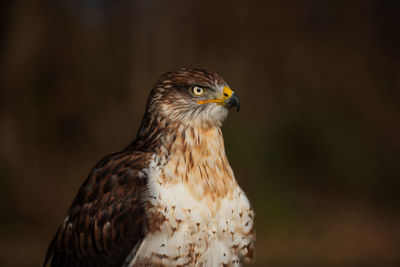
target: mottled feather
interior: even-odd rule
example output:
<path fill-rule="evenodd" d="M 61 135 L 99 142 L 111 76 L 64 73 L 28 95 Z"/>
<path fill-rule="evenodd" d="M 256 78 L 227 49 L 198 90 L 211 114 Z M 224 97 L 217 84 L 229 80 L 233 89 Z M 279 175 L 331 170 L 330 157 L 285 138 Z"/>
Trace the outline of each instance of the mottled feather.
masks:
<path fill-rule="evenodd" d="M 146 218 L 141 197 L 146 189 L 146 178 L 143 171 L 148 164 L 150 153 L 127 150 L 106 156 L 95 166 L 81 187 L 66 216 L 49 247 L 44 265 L 51 259 L 51 266 L 121 266 L 134 247 L 141 242 L 144 236 L 144 226 L 146 222 Z"/>
<path fill-rule="evenodd" d="M 203 70 L 182 68 L 165 74 L 157 81 L 150 94 L 141 126 L 134 141 L 124 150 L 108 155 L 95 166 L 81 187 L 51 243 L 48 249 L 44 265 L 50 262 L 51 266 L 137 266 L 170 265 L 236 266 L 253 259 L 254 230 L 254 213 L 248 200 L 236 181 L 226 156 L 222 134 L 220 127 L 227 115 L 232 103 L 239 105 L 237 96 L 229 99 L 225 97 L 226 82 L 219 76 Z M 197 86 L 202 87 L 208 93 L 201 96 L 194 96 L 192 89 Z M 233 100 L 237 102 L 223 102 L 216 103 L 216 99 Z"/>

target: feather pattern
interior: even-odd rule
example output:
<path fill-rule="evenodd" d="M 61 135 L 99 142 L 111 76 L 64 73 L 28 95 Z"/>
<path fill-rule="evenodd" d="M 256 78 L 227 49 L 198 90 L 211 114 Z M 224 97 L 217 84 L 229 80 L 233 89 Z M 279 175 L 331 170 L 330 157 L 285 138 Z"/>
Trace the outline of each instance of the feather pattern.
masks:
<path fill-rule="evenodd" d="M 52 266 L 172 266 L 181 265 L 224 266 L 238 266 L 253 259 L 254 227 L 254 213 L 246 196 L 237 183 L 226 156 L 222 134 L 220 127 L 228 112 L 230 104 L 213 100 L 224 99 L 227 84 L 220 76 L 199 69 L 178 69 L 162 75 L 151 91 L 141 126 L 135 139 L 130 145 L 121 151 L 110 154 L 97 163 L 81 187 L 49 246 L 45 260 L 44 267 L 48 262 Z M 201 96 L 193 95 L 192 89 L 199 86 L 207 93 Z M 239 104 L 236 94 L 235 103 Z"/>
<path fill-rule="evenodd" d="M 146 224 L 143 205 L 141 198 L 146 189 L 147 178 L 144 171 L 150 157 L 150 153 L 126 150 L 121 152 L 114 153 L 104 158 L 94 167 L 89 176 L 81 187 L 63 222 L 57 232 L 49 247 L 44 265 L 52 258 L 50 266 L 121 266 L 136 244 L 140 243 L 144 236 L 144 225 Z"/>

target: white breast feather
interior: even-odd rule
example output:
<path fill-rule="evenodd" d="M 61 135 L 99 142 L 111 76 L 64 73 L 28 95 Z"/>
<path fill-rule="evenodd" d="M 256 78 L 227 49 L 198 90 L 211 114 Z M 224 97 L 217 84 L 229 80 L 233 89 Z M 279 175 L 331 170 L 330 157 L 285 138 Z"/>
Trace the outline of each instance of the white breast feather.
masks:
<path fill-rule="evenodd" d="M 206 197 L 202 199 L 196 198 L 185 183 L 164 183 L 160 176 L 160 172 L 167 176 L 175 174 L 169 172 L 168 165 L 158 164 L 164 160 L 155 156 L 148 170 L 148 180 L 149 194 L 146 198 L 151 204 L 151 208 L 147 209 L 148 216 L 164 216 L 165 219 L 159 230 L 147 234 L 130 266 L 140 266 L 148 264 L 162 264 L 166 266 L 173 266 L 186 264 L 200 266 L 240 266 L 242 262 L 251 257 L 254 239 L 253 224 L 254 213 L 247 198 L 235 180 L 233 193 L 215 201 L 211 201 Z"/>

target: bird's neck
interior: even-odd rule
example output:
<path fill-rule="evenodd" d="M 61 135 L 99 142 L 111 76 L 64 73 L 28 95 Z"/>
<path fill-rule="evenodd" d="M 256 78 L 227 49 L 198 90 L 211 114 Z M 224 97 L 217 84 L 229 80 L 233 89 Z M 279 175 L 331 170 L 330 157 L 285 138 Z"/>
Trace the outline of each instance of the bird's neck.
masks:
<path fill-rule="evenodd" d="M 207 198 L 213 200 L 232 195 L 233 190 L 237 185 L 233 172 L 226 156 L 222 132 L 219 126 L 207 124 L 198 124 L 194 125 L 171 122 L 171 121 L 161 116 L 154 116 L 150 117 L 145 115 L 135 141 L 126 148 L 129 149 L 152 152 L 156 155 L 158 166 L 163 166 L 160 168 L 160 178 L 164 185 L 171 185 L 181 183 L 188 187 L 192 191 L 192 195 L 200 199 Z"/>
<path fill-rule="evenodd" d="M 220 127 L 206 125 L 202 126 L 197 126 L 179 125 L 169 124 L 166 130 L 166 134 L 161 137 L 160 144 L 156 150 L 156 154 L 159 161 L 162 165 L 160 176 L 164 183 L 171 185 L 181 183 L 185 185 L 192 191 L 193 195 L 201 199 L 208 197 L 212 200 L 224 197 L 232 193 L 233 189 L 236 185 L 233 172 L 226 157 L 222 132 Z"/>

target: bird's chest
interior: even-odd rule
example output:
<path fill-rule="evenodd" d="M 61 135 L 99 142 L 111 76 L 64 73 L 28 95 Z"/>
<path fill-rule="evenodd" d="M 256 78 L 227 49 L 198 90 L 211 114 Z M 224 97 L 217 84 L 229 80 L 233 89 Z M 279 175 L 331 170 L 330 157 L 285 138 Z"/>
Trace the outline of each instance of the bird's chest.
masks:
<path fill-rule="evenodd" d="M 148 227 L 146 236 L 139 249 L 133 262 L 133 266 L 160 264 L 171 266 L 183 265 L 187 264 L 199 266 L 234 266 L 252 258 L 254 236 L 253 227 L 253 212 L 247 198 L 235 180 L 232 170 L 226 158 L 223 147 L 223 142 L 217 132 L 199 134 L 189 132 L 184 135 L 194 137 L 181 140 L 181 135 L 177 135 L 176 142 L 172 144 L 168 152 L 161 151 L 162 155 L 171 155 L 167 157 L 155 157 L 148 174 L 148 195 L 146 199 L 146 212 L 148 219 Z M 203 142 L 201 137 L 209 134 L 208 142 Z"/>
<path fill-rule="evenodd" d="M 226 198 L 212 202 L 195 200 L 184 185 L 175 185 L 160 191 L 149 203 L 149 232 L 143 243 L 143 249 L 137 253 L 146 263 L 150 258 L 152 263 L 162 263 L 168 265 L 190 264 L 207 266 L 238 265 L 252 252 L 253 234 L 253 212 L 246 198 L 239 188 L 237 194 L 230 198 Z"/>

